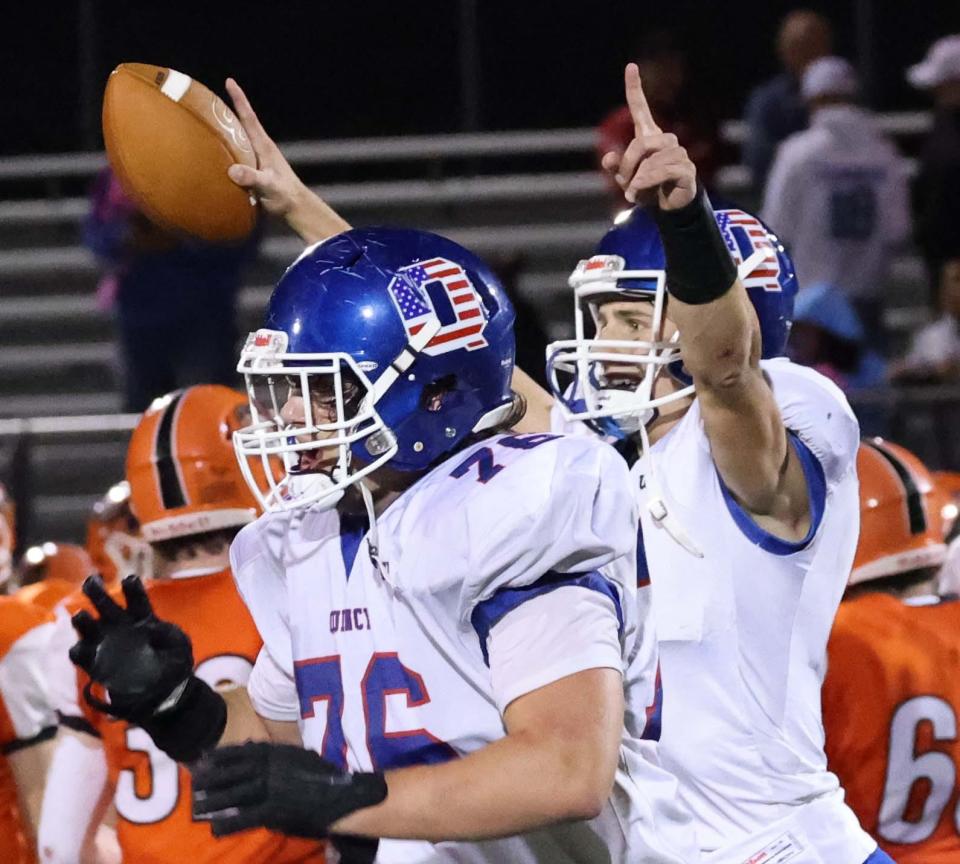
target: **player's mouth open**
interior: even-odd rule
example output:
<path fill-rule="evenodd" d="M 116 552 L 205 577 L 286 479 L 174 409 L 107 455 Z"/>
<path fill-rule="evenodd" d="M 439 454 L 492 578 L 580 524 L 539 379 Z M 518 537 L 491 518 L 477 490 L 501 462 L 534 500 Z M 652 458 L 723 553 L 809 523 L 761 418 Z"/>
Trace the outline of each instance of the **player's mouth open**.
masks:
<path fill-rule="evenodd" d="M 643 379 L 643 374 L 637 369 L 630 367 L 616 366 L 612 366 L 604 370 L 603 377 L 603 385 L 605 389 L 614 389 L 633 390 L 640 384 Z"/>
<path fill-rule="evenodd" d="M 325 450 L 320 450 L 315 452 L 301 451 L 298 455 L 297 463 L 290 472 L 296 474 L 321 473 L 329 473 L 336 467 L 338 459 L 335 455 L 324 455 Z"/>

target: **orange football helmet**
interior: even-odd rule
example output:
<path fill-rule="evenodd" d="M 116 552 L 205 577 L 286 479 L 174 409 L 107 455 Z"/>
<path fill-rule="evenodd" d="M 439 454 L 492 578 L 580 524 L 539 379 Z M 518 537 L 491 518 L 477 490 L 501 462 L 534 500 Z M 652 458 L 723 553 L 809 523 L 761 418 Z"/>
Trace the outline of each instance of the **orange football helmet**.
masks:
<path fill-rule="evenodd" d="M 247 422 L 247 399 L 237 392 L 221 385 L 199 385 L 158 398 L 143 415 L 132 435 L 127 454 L 126 472 L 131 492 L 131 509 L 139 521 L 144 539 L 150 543 L 247 524 L 258 516 L 257 504 L 240 471 L 232 445 L 232 433 Z"/>
<path fill-rule="evenodd" d="M 85 549 L 75 544 L 47 542 L 27 549 L 19 561 L 18 583 L 20 587 L 15 596 L 20 600 L 51 609 L 62 599 L 75 591 L 87 577 L 96 572 L 96 567 Z"/>
<path fill-rule="evenodd" d="M 936 471 L 932 473 L 934 485 L 943 497 L 943 503 L 941 511 L 943 522 L 944 538 L 949 537 L 954 531 L 960 511 L 960 472 L 944 471 Z"/>
<path fill-rule="evenodd" d="M 943 496 L 936 491 L 930 472 L 916 456 L 904 448 L 879 438 L 862 440 L 857 459 L 860 488 L 861 531 L 853 567 L 848 584 L 853 585 L 926 567 L 936 567 L 942 564 L 946 555 L 942 517 Z"/>
<path fill-rule="evenodd" d="M 130 507 L 130 485 L 125 480 L 110 487 L 106 494 L 94 504 L 87 522 L 86 549 L 106 584 L 111 585 L 130 573 L 144 577 L 150 574 L 151 548 L 141 537 L 139 524 Z"/>
<path fill-rule="evenodd" d="M 16 529 L 15 506 L 4 485 L 0 482 L 0 590 L 9 582 L 13 574 L 13 555 L 16 544 Z"/>

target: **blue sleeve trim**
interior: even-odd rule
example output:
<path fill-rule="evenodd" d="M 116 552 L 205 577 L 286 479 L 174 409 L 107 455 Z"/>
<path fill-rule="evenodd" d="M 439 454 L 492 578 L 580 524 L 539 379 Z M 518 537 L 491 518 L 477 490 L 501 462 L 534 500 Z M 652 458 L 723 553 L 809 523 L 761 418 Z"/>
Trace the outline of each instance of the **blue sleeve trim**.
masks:
<path fill-rule="evenodd" d="M 800 461 L 806 483 L 810 503 L 811 521 L 810 528 L 806 536 L 800 541 L 788 541 L 771 534 L 760 527 L 735 499 L 718 474 L 719 483 L 727 508 L 736 524 L 745 537 L 766 551 L 781 556 L 791 555 L 806 548 L 817 534 L 824 513 L 826 496 L 826 485 L 824 472 L 820 462 L 796 434 L 788 430 L 788 439 Z"/>
<path fill-rule="evenodd" d="M 500 589 L 491 597 L 477 604 L 472 613 L 471 622 L 479 638 L 484 661 L 489 666 L 487 643 L 490 631 L 504 616 L 527 601 L 562 587 L 575 586 L 597 591 L 607 596 L 612 600 L 617 614 L 619 632 L 623 632 L 624 620 L 619 596 L 612 584 L 597 571 L 581 573 L 561 573 L 549 570 L 544 576 L 530 585 Z"/>

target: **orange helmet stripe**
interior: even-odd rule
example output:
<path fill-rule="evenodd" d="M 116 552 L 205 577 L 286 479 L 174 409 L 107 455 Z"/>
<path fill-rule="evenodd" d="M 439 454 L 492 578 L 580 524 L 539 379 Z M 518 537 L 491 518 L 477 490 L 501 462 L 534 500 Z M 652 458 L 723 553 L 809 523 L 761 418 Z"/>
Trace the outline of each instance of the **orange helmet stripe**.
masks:
<path fill-rule="evenodd" d="M 181 391 L 174 395 L 163 409 L 163 413 L 157 426 L 154 448 L 154 459 L 161 498 L 162 506 L 168 510 L 186 506 L 188 502 L 187 491 L 176 460 L 176 439 L 178 414 L 185 393 Z"/>
<path fill-rule="evenodd" d="M 877 441 L 864 439 L 862 443 L 879 453 L 893 469 L 904 488 L 910 532 L 914 535 L 924 533 L 927 529 L 927 520 L 923 500 L 923 495 L 908 467 L 890 450 Z"/>

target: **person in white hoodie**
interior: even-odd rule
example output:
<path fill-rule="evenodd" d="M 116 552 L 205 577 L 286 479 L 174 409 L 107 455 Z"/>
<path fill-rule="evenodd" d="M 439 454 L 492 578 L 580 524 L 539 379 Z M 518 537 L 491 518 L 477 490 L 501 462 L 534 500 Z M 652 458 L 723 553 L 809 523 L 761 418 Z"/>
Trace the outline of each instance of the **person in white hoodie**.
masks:
<path fill-rule="evenodd" d="M 801 286 L 824 282 L 837 286 L 852 302 L 862 320 L 871 346 L 883 350 L 882 308 L 883 290 L 893 250 L 907 239 L 910 229 L 907 163 L 878 127 L 874 114 L 856 103 L 859 86 L 855 71 L 847 61 L 838 57 L 824 57 L 807 66 L 800 89 L 811 114 L 810 128 L 789 137 L 780 145 L 768 179 L 761 217 L 791 249 Z"/>

